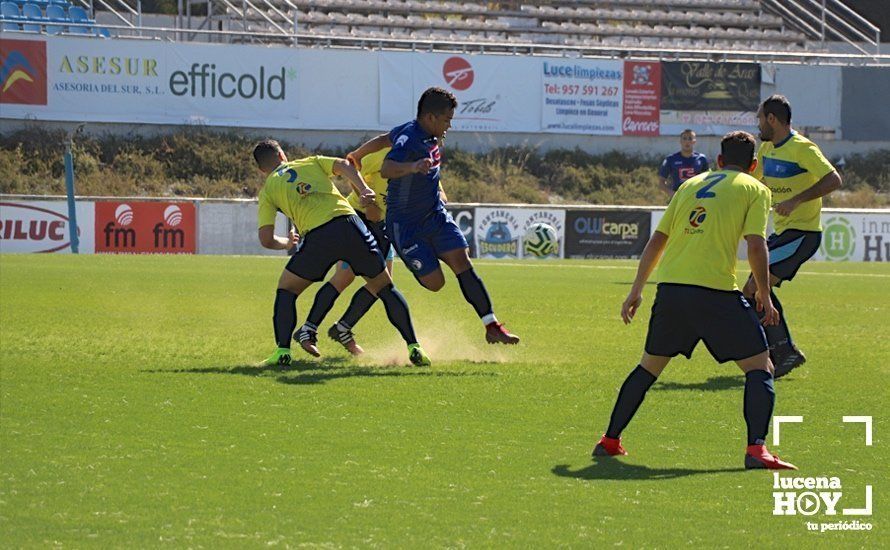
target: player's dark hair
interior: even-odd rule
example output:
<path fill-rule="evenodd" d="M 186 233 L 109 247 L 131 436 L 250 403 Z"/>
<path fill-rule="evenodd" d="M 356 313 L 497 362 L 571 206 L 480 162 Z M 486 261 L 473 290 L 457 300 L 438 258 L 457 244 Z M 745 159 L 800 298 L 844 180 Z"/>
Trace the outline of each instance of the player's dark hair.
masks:
<path fill-rule="evenodd" d="M 734 131 L 727 134 L 722 138 L 721 145 L 721 153 L 724 165 L 732 165 L 744 168 L 749 167 L 753 160 L 755 152 L 755 140 L 754 136 L 747 132 L 741 131 Z"/>
<path fill-rule="evenodd" d="M 279 143 L 275 140 L 271 139 L 267 139 L 260 142 L 254 147 L 253 156 L 257 164 L 262 168 L 269 167 L 271 164 L 277 166 L 279 162 L 278 152 L 281 148 Z"/>
<path fill-rule="evenodd" d="M 431 87 L 423 92 L 418 102 L 417 113 L 418 118 L 427 113 L 438 115 L 444 114 L 451 110 L 456 108 L 458 103 L 456 97 L 450 92 L 439 87 Z"/>
<path fill-rule="evenodd" d="M 681 138 L 684 135 L 690 135 L 694 136 L 696 135 L 695 131 L 689 128 L 685 129 L 680 133 Z"/>
<path fill-rule="evenodd" d="M 779 94 L 775 94 L 764 100 L 761 106 L 764 116 L 771 114 L 773 114 L 779 122 L 786 125 L 791 123 L 791 104 L 785 96 Z"/>

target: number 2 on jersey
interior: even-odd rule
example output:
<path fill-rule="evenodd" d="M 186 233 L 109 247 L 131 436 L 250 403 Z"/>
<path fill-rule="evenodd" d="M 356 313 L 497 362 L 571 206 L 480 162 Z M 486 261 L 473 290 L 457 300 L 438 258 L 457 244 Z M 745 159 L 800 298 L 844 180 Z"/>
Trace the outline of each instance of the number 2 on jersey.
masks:
<path fill-rule="evenodd" d="M 711 198 L 716 197 L 716 193 L 710 191 L 714 186 L 725 178 L 727 174 L 715 174 L 707 176 L 704 180 L 706 182 L 711 181 L 709 183 L 700 189 L 696 194 L 696 198 L 699 199 Z"/>

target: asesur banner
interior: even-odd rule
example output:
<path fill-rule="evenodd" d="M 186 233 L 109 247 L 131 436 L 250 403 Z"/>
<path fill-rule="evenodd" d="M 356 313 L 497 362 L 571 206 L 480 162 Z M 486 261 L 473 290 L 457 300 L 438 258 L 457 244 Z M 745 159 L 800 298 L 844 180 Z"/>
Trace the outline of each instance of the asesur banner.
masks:
<path fill-rule="evenodd" d="M 294 52 L 286 48 L 117 40 L 88 40 L 59 37 L 36 38 L 32 40 L 0 39 L 0 57 L 4 64 L 0 101 L 4 117 L 55 120 L 169 124 L 223 125 L 292 128 L 297 120 L 299 105 L 296 92 L 297 69 Z"/>

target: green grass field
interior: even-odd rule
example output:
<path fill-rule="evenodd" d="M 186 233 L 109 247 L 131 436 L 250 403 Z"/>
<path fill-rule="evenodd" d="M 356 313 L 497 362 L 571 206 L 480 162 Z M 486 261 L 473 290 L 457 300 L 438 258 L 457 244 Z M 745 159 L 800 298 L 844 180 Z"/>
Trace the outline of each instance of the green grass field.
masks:
<path fill-rule="evenodd" d="M 0 530 L 3 547 L 533 547 L 622 545 L 634 548 L 694 544 L 706 547 L 887 546 L 888 453 L 886 443 L 890 363 L 890 265 L 809 263 L 780 293 L 796 339 L 810 362 L 777 383 L 777 415 L 804 415 L 805 423 L 783 425 L 781 445 L 771 449 L 801 467 L 800 476 L 839 476 L 844 486 L 841 507 L 861 508 L 866 484 L 874 487 L 874 516 L 773 516 L 772 474 L 741 470 L 746 434 L 741 412 L 743 377 L 734 365 L 716 365 L 701 345 L 691 361 L 676 359 L 652 390 L 623 438 L 631 455 L 619 461 L 591 462 L 590 450 L 605 427 L 619 386 L 639 359 L 655 287 L 651 286 L 641 315 L 631 327 L 622 326 L 618 314 L 635 262 L 477 263 L 501 317 L 524 341 L 516 348 L 487 347 L 480 324 L 452 278 L 438 295 L 422 290 L 399 265 L 396 279 L 412 308 L 419 336 L 435 362 L 429 370 L 405 366 L 405 350 L 378 305 L 356 330 L 367 355 L 356 363 L 331 341 L 321 340 L 322 360 L 304 357 L 289 369 L 252 367 L 272 350 L 271 307 L 282 257 L 0 256 Z M 808 532 L 806 523 L 855 519 L 872 523 L 872 532 Z M 842 424 L 843 415 L 874 415 L 874 445 L 865 447 L 862 424 Z M 313 289 L 297 301 L 300 321 L 310 305 Z M 343 297 L 328 319 L 332 321 L 347 307 Z"/>

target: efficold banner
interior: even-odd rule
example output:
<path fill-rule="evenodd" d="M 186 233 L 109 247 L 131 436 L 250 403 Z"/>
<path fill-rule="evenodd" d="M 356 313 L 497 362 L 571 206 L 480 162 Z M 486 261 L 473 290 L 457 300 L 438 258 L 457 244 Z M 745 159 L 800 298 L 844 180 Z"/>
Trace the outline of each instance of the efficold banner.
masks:
<path fill-rule="evenodd" d="M 298 117 L 296 52 L 283 48 L 117 40 L 102 40 L 62 37 L 36 37 L 32 40 L 0 39 L 2 88 L 3 117 L 42 120 L 211 125 L 293 128 Z"/>
<path fill-rule="evenodd" d="M 622 131 L 622 112 L 624 77 L 624 65 L 623 61 L 601 60 L 587 60 L 551 59 L 541 62 L 542 90 L 542 130 L 546 132 L 603 135 L 620 135 Z"/>
<path fill-rule="evenodd" d="M 392 127 L 415 118 L 417 102 L 424 90 L 430 87 L 440 87 L 453 93 L 459 102 L 452 123 L 452 129 L 462 131 L 536 132 L 540 130 L 540 123 L 536 114 L 539 110 L 540 98 L 536 88 L 539 77 L 535 71 L 537 61 L 519 57 L 402 52 L 382 52 L 379 57 L 380 107 L 381 124 Z"/>
<path fill-rule="evenodd" d="M 71 253 L 70 224 L 67 201 L 0 201 L 0 253 Z M 78 253 L 94 253 L 94 204 L 90 202 L 77 202 L 75 212 L 77 218 Z"/>

